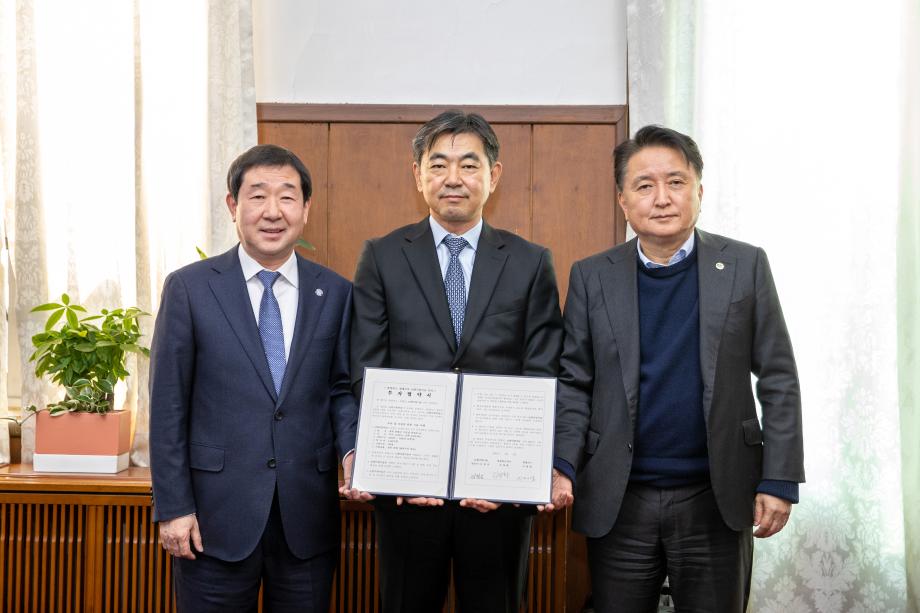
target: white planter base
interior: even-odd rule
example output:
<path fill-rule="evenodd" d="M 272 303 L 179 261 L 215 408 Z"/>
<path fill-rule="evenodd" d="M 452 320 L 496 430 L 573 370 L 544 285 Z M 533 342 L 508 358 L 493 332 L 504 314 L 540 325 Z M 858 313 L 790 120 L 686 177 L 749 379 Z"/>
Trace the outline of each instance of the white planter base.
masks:
<path fill-rule="evenodd" d="M 37 472 L 91 473 L 116 473 L 129 468 L 129 452 L 118 455 L 88 455 L 66 454 L 46 454 L 34 453 L 33 458 L 33 469 Z"/>

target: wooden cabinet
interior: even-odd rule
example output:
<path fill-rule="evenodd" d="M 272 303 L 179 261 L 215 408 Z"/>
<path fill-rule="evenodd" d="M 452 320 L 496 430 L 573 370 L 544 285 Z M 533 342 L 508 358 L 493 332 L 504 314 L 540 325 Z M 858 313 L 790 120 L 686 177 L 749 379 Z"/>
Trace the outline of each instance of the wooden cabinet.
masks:
<path fill-rule="evenodd" d="M 81 612 L 174 612 L 170 561 L 157 542 L 156 528 L 151 521 L 151 489 L 148 469 L 134 467 L 115 475 L 74 475 L 34 473 L 28 465 L 0 467 L 0 610 L 10 613 L 25 611 L 74 613 Z M 580 612 L 588 589 L 583 539 L 566 528 L 569 520 L 565 513 L 537 516 L 533 529 L 527 590 L 528 611 L 543 613 Z M 378 587 L 379 578 L 373 517 L 370 505 L 343 500 L 341 557 L 334 584 L 331 611 L 361 613 L 379 611 Z M 444 610 L 457 610 L 451 600 Z"/>

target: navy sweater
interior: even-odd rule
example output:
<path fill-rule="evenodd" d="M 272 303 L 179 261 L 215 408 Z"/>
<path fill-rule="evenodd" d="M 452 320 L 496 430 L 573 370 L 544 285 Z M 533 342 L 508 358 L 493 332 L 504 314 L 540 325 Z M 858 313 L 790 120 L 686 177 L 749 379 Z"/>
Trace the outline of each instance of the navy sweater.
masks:
<path fill-rule="evenodd" d="M 689 256 L 680 262 L 664 268 L 648 268 L 639 260 L 637 280 L 640 334 L 640 367 L 638 412 L 631 480 L 661 487 L 670 487 L 708 481 L 709 471 L 706 428 L 702 405 L 703 386 L 700 363 L 699 300 L 697 254 L 696 248 Z"/>

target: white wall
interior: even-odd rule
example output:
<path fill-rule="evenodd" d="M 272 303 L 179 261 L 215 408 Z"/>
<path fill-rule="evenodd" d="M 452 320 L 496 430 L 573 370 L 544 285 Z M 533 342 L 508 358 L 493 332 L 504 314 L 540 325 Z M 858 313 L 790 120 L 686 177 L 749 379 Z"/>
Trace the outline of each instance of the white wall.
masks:
<path fill-rule="evenodd" d="M 626 0 L 468 0 L 461 2 L 424 2 L 417 0 L 253 0 L 255 81 L 258 102 L 434 104 L 536 104 L 549 105 L 626 104 Z"/>

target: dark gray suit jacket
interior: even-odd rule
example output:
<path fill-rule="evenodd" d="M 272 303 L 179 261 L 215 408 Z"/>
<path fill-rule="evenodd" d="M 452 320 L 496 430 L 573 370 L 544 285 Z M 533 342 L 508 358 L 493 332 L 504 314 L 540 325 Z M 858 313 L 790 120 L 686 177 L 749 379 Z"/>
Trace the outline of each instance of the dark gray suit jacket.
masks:
<path fill-rule="evenodd" d="M 697 230 L 695 247 L 698 251 L 700 311 L 700 358 L 703 383 L 703 407 L 707 430 L 712 488 L 725 524 L 736 530 L 751 529 L 755 489 L 762 479 L 804 482 L 800 392 L 792 347 L 764 250 L 734 240 Z M 630 473 L 639 398 L 639 324 L 637 294 L 637 239 L 633 239 L 612 249 L 576 263 L 572 269 L 565 311 L 566 336 L 560 369 L 555 453 L 577 468 L 573 527 L 593 538 L 605 535 L 615 522 Z M 757 418 L 750 374 L 757 375 L 757 397 L 763 409 L 762 428 Z"/>
<path fill-rule="evenodd" d="M 294 555 L 304 559 L 339 546 L 339 505 L 337 487 L 337 457 L 354 447 L 357 409 L 350 388 L 348 353 L 352 284 L 335 273 L 298 256 L 299 300 L 290 354 L 280 394 L 276 394 L 235 246 L 226 253 L 176 270 L 166 279 L 151 348 L 150 365 L 151 420 L 150 436 L 155 522 L 196 512 L 206 553 L 223 560 L 238 561 L 253 551 L 264 531 L 276 486 L 286 541 Z"/>
<path fill-rule="evenodd" d="M 383 367 L 443 371 L 454 369 L 480 373 L 555 377 L 562 343 L 562 321 L 551 255 L 547 249 L 484 223 L 474 263 L 464 324 L 459 349 L 456 342 L 443 282 L 429 221 L 426 217 L 421 222 L 400 228 L 381 238 L 366 242 L 356 270 L 351 360 L 354 389 L 359 397 L 364 367 Z"/>

